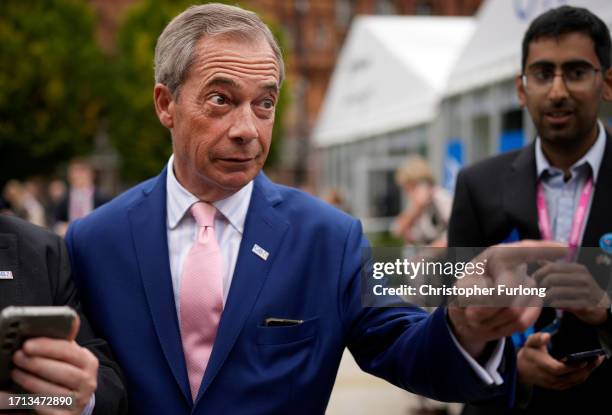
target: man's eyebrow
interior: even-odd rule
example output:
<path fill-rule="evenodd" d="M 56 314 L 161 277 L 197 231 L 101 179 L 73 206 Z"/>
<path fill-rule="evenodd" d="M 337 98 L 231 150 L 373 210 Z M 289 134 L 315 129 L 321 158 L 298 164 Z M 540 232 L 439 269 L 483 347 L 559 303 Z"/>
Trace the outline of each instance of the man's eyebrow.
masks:
<path fill-rule="evenodd" d="M 563 67 L 578 65 L 585 65 L 594 66 L 590 61 L 583 59 L 575 59 L 560 63 L 560 66 Z M 527 68 L 542 67 L 556 67 L 557 65 L 556 63 L 548 60 L 541 60 L 530 63 Z"/>
<path fill-rule="evenodd" d="M 568 61 L 562 63 L 561 66 L 564 67 L 580 65 L 586 65 L 594 67 L 596 67 L 596 65 L 592 65 L 594 64 L 589 61 L 584 59 L 576 59 Z"/>
<path fill-rule="evenodd" d="M 227 86 L 231 87 L 238 88 L 238 84 L 233 80 L 229 78 L 223 77 L 219 77 L 219 76 L 213 78 L 207 82 L 204 86 L 205 88 L 213 86 Z"/>
<path fill-rule="evenodd" d="M 234 88 L 239 89 L 240 87 L 234 80 L 226 77 L 218 76 L 211 79 L 205 84 L 203 89 L 209 88 L 213 86 L 225 86 Z M 273 93 L 277 93 L 279 89 L 277 82 L 270 82 L 262 86 L 262 89 Z"/>
<path fill-rule="evenodd" d="M 272 83 L 268 83 L 263 86 L 263 89 L 269 92 L 276 93 L 278 92 L 279 88 L 278 89 L 278 84 L 274 82 L 270 82 Z"/>
<path fill-rule="evenodd" d="M 233 80 L 229 78 L 221 76 L 216 76 L 209 80 L 208 80 L 200 90 L 197 97 L 197 103 L 203 103 L 206 99 L 206 95 L 208 90 L 212 87 L 219 86 L 224 87 L 222 86 L 238 89 L 239 87 L 237 83 Z"/>
<path fill-rule="evenodd" d="M 528 68 L 541 67 L 545 66 L 546 67 L 554 67 L 555 65 L 555 63 L 551 61 L 547 60 L 540 60 L 531 63 L 526 67 Z"/>

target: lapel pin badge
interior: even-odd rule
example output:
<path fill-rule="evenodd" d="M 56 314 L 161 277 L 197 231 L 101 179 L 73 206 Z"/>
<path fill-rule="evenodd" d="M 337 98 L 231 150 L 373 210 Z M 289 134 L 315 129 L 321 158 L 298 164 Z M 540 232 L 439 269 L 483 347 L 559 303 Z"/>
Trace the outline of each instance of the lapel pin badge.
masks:
<path fill-rule="evenodd" d="M 609 255 L 612 254 L 612 233 L 606 233 L 601 237 L 599 241 L 599 245 L 601 249 L 605 254 L 601 254 L 596 257 L 596 262 L 598 265 L 602 265 L 611 266 L 612 261 Z"/>
<path fill-rule="evenodd" d="M 12 280 L 13 278 L 13 276 L 12 271 L 0 271 L 0 280 Z"/>
<path fill-rule="evenodd" d="M 267 259 L 269 255 L 269 252 L 264 249 L 257 244 L 254 244 L 252 249 L 253 250 L 251 251 L 264 260 L 268 260 Z"/>
<path fill-rule="evenodd" d="M 601 249 L 607 254 L 612 254 L 612 233 L 605 233 L 600 239 L 599 244 Z"/>

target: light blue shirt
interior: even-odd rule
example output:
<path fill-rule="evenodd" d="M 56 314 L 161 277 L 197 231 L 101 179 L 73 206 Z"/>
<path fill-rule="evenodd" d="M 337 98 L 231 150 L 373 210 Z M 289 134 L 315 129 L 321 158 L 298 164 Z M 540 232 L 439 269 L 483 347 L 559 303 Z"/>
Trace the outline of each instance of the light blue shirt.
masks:
<path fill-rule="evenodd" d="M 554 240 L 567 244 L 573 223 L 574 217 L 584 186 L 591 174 L 595 186 L 604 154 L 606 141 L 605 130 L 602 123 L 598 120 L 598 135 L 596 141 L 584 156 L 570 167 L 571 178 L 565 180 L 563 170 L 551 166 L 543 152 L 540 137 L 536 138 L 535 150 L 537 177 L 543 184 L 548 213 L 551 223 L 551 230 Z M 592 191 L 580 238 L 582 240 L 594 191 Z"/>

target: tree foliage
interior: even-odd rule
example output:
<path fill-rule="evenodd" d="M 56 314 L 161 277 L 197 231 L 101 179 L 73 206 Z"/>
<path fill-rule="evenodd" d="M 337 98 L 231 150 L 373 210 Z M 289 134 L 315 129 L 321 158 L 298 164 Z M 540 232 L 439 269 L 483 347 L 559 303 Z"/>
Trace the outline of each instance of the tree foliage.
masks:
<path fill-rule="evenodd" d="M 33 174 L 49 173 L 58 163 L 91 150 L 103 101 L 101 97 L 103 78 L 103 57 L 94 38 L 94 14 L 83 0 L 1 0 L 0 5 L 0 96 L 0 160 L 4 178 L 13 177 L 20 178 Z"/>
<path fill-rule="evenodd" d="M 122 177 L 126 180 L 134 182 L 157 174 L 167 161 L 171 151 L 171 139 L 169 131 L 161 125 L 155 113 L 153 98 L 154 72 L 153 68 L 154 48 L 158 37 L 171 19 L 194 2 L 184 0 L 145 0 L 138 3 L 127 12 L 122 22 L 119 34 L 114 65 L 114 80 L 111 91 L 111 104 L 109 108 L 109 124 L 111 140 L 121 156 Z M 276 115 L 276 126 L 281 125 L 283 109 L 286 99 L 283 91 Z M 274 160 L 278 151 L 273 148 L 269 160 Z M 275 128 L 275 141 L 279 140 L 280 128 Z M 226 1 L 231 4 L 236 2 Z"/>

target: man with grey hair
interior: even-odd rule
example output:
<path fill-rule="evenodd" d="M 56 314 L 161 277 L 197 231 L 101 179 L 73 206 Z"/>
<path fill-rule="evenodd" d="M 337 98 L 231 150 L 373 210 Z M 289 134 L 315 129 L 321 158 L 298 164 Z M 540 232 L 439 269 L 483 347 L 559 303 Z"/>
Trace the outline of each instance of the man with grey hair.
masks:
<path fill-rule="evenodd" d="M 418 308 L 366 308 L 360 303 L 362 250 L 367 245 L 359 221 L 302 192 L 271 183 L 261 171 L 269 149 L 283 67 L 281 52 L 269 30 L 254 13 L 230 6 L 209 4 L 191 7 L 171 21 L 161 35 L 156 46 L 154 101 L 159 121 L 172 132 L 173 155 L 160 175 L 135 187 L 68 228 L 67 240 L 76 279 L 89 315 L 96 329 L 109 340 L 127 378 L 132 414 L 323 414 L 327 405 L 343 350 L 347 345 L 362 368 L 401 387 L 439 399 L 465 401 L 507 396 L 514 380 L 513 350 L 503 337 L 533 323 L 540 309 L 463 309 L 442 307 L 431 315 Z M 516 252 L 536 252 L 518 247 Z"/>

